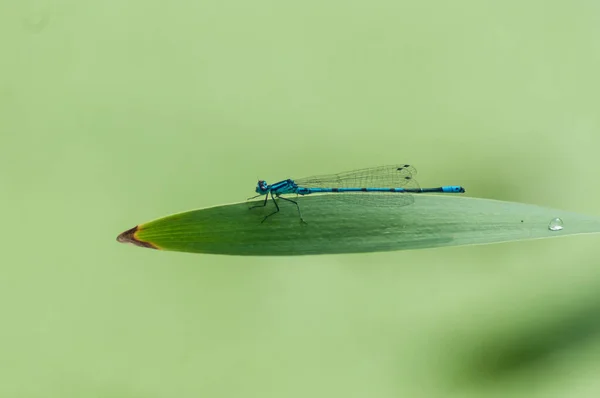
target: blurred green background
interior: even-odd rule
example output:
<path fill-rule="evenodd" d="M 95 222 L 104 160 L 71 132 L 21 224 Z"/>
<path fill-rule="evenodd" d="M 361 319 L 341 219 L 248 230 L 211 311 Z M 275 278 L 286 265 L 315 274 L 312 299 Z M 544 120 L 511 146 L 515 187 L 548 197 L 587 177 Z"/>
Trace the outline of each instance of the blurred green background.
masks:
<path fill-rule="evenodd" d="M 600 393 L 600 301 L 599 236 L 588 236 L 497 245 L 363 255 L 281 258 L 240 258 L 158 252 L 117 244 L 115 235 L 137 224 L 180 211 L 244 200 L 251 195 L 258 177 L 272 180 L 401 162 L 415 164 L 421 185 L 461 184 L 468 195 L 518 201 L 600 216 L 597 153 L 600 142 L 600 3 L 591 1 L 329 1 L 148 1 L 0 0 L 0 184 L 3 244 L 0 273 L 0 396 L 5 397 L 532 397 L 597 397 Z"/>

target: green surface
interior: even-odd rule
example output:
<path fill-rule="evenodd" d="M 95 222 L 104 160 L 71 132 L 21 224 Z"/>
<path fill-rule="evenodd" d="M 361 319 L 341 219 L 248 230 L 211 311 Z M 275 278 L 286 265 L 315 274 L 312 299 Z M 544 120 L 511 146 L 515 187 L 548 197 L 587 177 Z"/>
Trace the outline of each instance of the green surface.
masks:
<path fill-rule="evenodd" d="M 600 218 L 518 203 L 482 199 L 419 195 L 414 198 L 414 203 L 407 207 L 384 206 L 390 200 L 378 194 L 363 194 L 361 203 L 334 200 L 326 195 L 295 199 L 302 210 L 303 222 L 299 218 L 296 207 L 292 204 L 279 201 L 280 211 L 274 215 L 275 206 L 268 201 L 266 207 L 249 209 L 261 201 L 218 206 L 176 214 L 140 225 L 119 235 L 118 241 L 161 250 L 214 254 L 272 256 L 358 253 L 419 249 L 464 245 L 481 244 L 554 237 L 600 232 Z"/>
<path fill-rule="evenodd" d="M 241 257 L 204 255 L 137 249 L 115 242 L 115 235 L 136 224 L 170 214 L 241 201 L 252 195 L 258 177 L 270 181 L 404 162 L 417 166 L 420 186 L 463 185 L 469 197 L 499 199 L 600 217 L 597 152 L 600 145 L 600 30 L 598 2 L 484 1 L 248 2 L 27 0 L 0 2 L 0 194 L 2 253 L 0 257 L 0 397 L 30 398 L 71 397 L 181 397 L 442 397 L 599 397 L 600 389 L 598 306 L 600 286 L 600 236 L 593 235 L 489 245 L 350 255 L 279 257 Z M 572 225 L 565 216 L 565 234 Z"/>

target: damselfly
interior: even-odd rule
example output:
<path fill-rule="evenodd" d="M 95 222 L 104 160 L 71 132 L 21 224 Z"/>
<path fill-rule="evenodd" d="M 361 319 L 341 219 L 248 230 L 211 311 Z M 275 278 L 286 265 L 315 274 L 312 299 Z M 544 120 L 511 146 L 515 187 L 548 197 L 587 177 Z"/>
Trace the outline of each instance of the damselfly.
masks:
<path fill-rule="evenodd" d="M 368 168 L 337 174 L 317 176 L 293 180 L 287 179 L 269 185 L 265 180 L 259 180 L 255 189 L 257 195 L 248 200 L 265 195 L 264 203 L 249 208 L 266 207 L 270 195 L 276 210 L 265 216 L 261 222 L 280 211 L 276 198 L 292 203 L 297 207 L 300 218 L 304 223 L 297 201 L 281 196 L 293 194 L 303 196 L 316 193 L 331 194 L 334 198 L 344 200 L 351 200 L 357 203 L 362 202 L 357 195 L 368 193 L 374 194 L 389 195 L 390 200 L 377 201 L 377 205 L 405 206 L 413 203 L 414 199 L 411 194 L 420 193 L 464 193 L 465 189 L 460 186 L 443 186 L 435 188 L 420 188 L 414 177 L 417 172 L 413 166 L 404 164 Z"/>

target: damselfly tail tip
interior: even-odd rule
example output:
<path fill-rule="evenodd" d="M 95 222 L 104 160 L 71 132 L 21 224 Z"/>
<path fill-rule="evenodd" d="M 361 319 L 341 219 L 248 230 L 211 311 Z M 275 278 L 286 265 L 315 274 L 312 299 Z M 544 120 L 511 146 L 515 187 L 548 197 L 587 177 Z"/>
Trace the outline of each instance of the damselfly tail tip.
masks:
<path fill-rule="evenodd" d="M 461 186 L 445 186 L 440 188 L 441 192 L 452 193 L 462 193 L 466 192 L 464 188 Z"/>
<path fill-rule="evenodd" d="M 139 229 L 137 225 L 136 227 L 130 229 L 118 235 L 116 240 L 121 243 L 131 244 L 136 246 L 148 248 L 157 249 L 157 247 L 148 242 L 141 241 L 136 237 L 136 233 Z"/>

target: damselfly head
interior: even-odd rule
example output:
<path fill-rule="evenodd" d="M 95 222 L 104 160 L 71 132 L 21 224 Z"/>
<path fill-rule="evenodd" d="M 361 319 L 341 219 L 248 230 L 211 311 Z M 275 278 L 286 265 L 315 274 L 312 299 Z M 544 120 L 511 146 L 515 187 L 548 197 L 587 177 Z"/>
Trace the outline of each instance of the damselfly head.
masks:
<path fill-rule="evenodd" d="M 265 194 L 268 190 L 268 184 L 263 180 L 259 180 L 256 187 L 255 191 L 260 194 Z"/>

